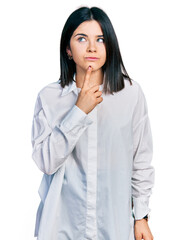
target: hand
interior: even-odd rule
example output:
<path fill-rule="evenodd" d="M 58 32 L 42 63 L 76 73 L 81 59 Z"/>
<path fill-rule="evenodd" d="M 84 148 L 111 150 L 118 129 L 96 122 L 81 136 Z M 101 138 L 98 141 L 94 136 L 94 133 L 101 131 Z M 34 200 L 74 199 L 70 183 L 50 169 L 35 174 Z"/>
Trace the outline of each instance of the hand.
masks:
<path fill-rule="evenodd" d="M 87 114 L 94 109 L 97 104 L 103 101 L 103 99 L 101 96 L 102 92 L 100 91 L 99 90 L 99 85 L 94 85 L 96 86 L 90 87 L 89 85 L 92 69 L 92 68 L 90 65 L 86 72 L 84 79 L 83 85 L 79 94 L 78 97 L 77 101 L 75 105 L 77 106 Z"/>
<path fill-rule="evenodd" d="M 148 240 L 152 240 L 154 239 L 152 234 L 148 225 L 148 222 L 144 219 L 140 219 L 142 220 L 136 220 L 135 223 L 134 230 L 135 236 L 135 240 L 143 240 L 141 239 Z"/>

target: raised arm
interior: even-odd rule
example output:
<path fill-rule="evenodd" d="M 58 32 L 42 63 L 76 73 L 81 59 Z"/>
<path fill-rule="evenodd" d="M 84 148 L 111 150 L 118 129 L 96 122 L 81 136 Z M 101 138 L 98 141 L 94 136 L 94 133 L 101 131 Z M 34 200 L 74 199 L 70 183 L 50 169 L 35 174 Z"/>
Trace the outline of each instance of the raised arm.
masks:
<path fill-rule="evenodd" d="M 59 125 L 58 122 L 53 129 L 48 122 L 44 108 L 41 101 L 40 95 L 38 95 L 35 106 L 32 127 L 31 139 L 33 151 L 32 152 L 32 157 L 35 162 L 40 170 L 46 174 L 50 175 L 56 172 L 66 160 L 73 150 L 79 138 L 85 130 L 93 121 L 89 118 L 87 114 L 75 105 L 72 108 L 66 115 Z"/>

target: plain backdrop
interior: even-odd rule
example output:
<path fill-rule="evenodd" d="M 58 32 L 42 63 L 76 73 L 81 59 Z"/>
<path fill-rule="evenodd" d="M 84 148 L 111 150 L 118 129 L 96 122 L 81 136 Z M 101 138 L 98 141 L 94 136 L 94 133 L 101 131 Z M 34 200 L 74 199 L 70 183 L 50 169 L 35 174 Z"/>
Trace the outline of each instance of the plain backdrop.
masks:
<path fill-rule="evenodd" d="M 172 71 L 173 41 L 172 27 L 173 19 L 171 1 L 148 0 L 142 1 L 137 0 L 101 1 L 94 0 L 82 1 L 24 0 L 13 1 L 5 0 L 0 2 L 0 110 L 1 114 L 0 135 L 0 161 L 0 239 L 7 240 L 34 240 L 34 232 L 36 211 L 40 201 L 38 190 L 42 177 L 42 173 L 31 158 L 32 151 L 31 140 L 31 129 L 34 107 L 38 92 L 49 83 L 57 81 L 60 75 L 59 46 L 61 32 L 65 22 L 72 11 L 81 6 L 94 6 L 101 7 L 109 16 L 115 29 L 124 63 L 129 75 L 140 84 L 146 96 L 153 137 L 153 144 L 154 150 L 152 163 L 155 168 L 155 186 L 150 201 L 151 214 L 149 224 L 155 240 L 172 239 L 173 193 L 173 144 L 172 140 L 173 128 L 173 82 Z"/>

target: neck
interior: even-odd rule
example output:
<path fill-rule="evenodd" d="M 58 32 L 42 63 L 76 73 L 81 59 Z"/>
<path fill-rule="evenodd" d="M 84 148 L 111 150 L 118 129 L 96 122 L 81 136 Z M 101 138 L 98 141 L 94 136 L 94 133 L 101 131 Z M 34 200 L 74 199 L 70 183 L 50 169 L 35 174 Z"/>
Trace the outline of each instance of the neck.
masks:
<path fill-rule="evenodd" d="M 90 79 L 90 87 L 97 85 L 101 85 L 103 83 L 103 79 L 104 75 L 102 69 L 100 69 L 96 71 L 92 71 Z M 76 85 L 78 88 L 82 88 L 84 80 L 85 74 L 86 72 L 76 69 L 76 75 L 75 77 L 76 81 Z"/>

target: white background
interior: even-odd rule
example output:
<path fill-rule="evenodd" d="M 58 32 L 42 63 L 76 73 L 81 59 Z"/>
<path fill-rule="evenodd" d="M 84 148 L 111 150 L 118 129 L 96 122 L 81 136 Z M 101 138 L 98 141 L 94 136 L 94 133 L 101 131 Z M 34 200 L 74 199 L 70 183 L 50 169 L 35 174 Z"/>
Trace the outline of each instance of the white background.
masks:
<path fill-rule="evenodd" d="M 101 7 L 109 16 L 115 29 L 124 63 L 130 77 L 139 82 L 146 96 L 153 135 L 154 152 L 153 157 L 153 164 L 155 168 L 155 186 L 150 201 L 151 215 L 149 224 L 155 240 L 164 240 L 172 238 L 173 196 L 172 192 L 173 174 L 173 144 L 172 140 L 173 128 L 173 116 L 172 112 L 173 98 L 173 80 L 172 73 L 173 39 L 172 28 L 173 18 L 171 1 L 148 0 L 142 1 L 138 0 L 100 1 L 70 1 L 20 0 L 13 1 L 5 0 L 0 2 L 0 105 L 1 117 L 0 142 L 1 149 L 0 156 L 1 160 L 0 187 L 0 239 L 7 240 L 33 240 L 36 213 L 39 202 L 38 188 L 43 174 L 37 167 L 31 157 L 32 150 L 31 145 L 31 126 L 35 102 L 38 91 L 46 85 L 59 79 L 60 71 L 59 64 L 59 45 L 62 28 L 70 13 L 80 6 L 86 5 L 90 7 L 94 6 Z"/>

